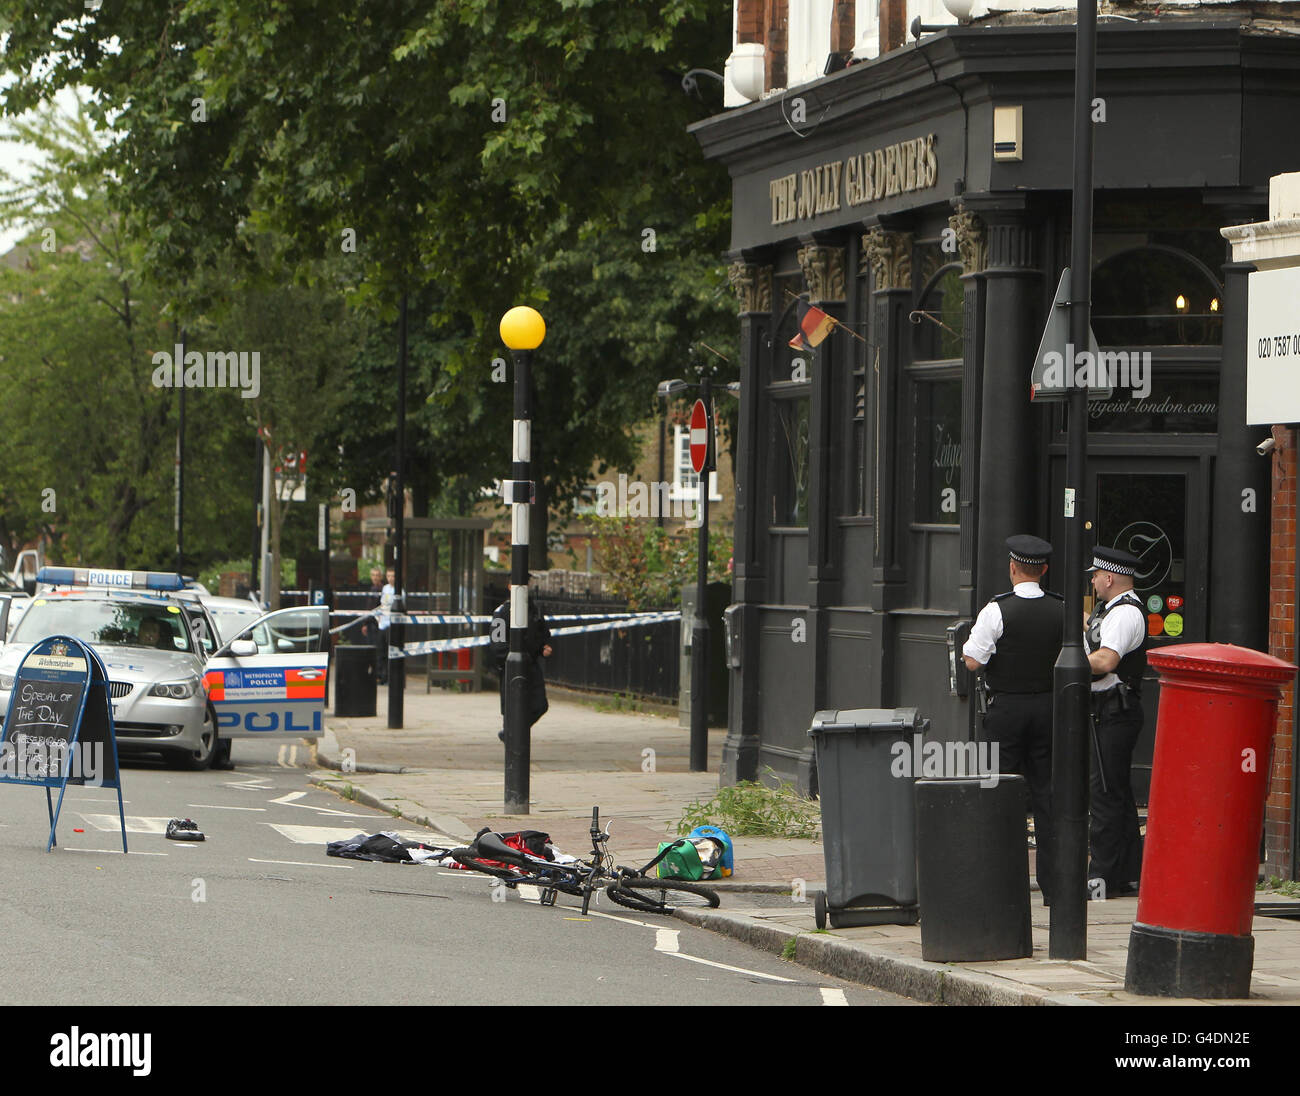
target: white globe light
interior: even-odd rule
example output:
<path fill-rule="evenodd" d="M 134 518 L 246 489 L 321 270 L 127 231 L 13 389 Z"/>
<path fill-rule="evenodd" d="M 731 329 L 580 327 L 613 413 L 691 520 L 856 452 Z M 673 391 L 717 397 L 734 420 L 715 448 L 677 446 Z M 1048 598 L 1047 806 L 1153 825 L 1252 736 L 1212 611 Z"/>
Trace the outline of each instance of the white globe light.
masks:
<path fill-rule="evenodd" d="M 960 22 L 965 22 L 969 20 L 974 6 L 974 0 L 943 0 L 944 6 L 949 13 Z"/>
<path fill-rule="evenodd" d="M 754 101 L 761 99 L 765 88 L 765 48 L 762 43 L 741 43 L 736 45 L 729 59 L 729 75 L 734 89 L 747 100 Z"/>

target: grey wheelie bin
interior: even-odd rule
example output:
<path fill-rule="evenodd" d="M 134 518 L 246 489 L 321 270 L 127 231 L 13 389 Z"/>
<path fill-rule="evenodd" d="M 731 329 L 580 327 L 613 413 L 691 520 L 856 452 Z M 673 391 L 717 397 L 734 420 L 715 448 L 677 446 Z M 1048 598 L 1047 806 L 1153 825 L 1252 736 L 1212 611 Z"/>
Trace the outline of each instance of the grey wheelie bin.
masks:
<path fill-rule="evenodd" d="M 914 736 L 923 736 L 929 725 L 914 708 L 823 711 L 816 713 L 809 733 L 815 742 L 827 889 L 815 897 L 817 926 L 824 929 L 827 919 L 834 928 L 879 924 L 915 924 L 919 917 L 914 833 L 915 809 L 912 765 Z M 905 751 L 895 747 L 903 742 Z"/>

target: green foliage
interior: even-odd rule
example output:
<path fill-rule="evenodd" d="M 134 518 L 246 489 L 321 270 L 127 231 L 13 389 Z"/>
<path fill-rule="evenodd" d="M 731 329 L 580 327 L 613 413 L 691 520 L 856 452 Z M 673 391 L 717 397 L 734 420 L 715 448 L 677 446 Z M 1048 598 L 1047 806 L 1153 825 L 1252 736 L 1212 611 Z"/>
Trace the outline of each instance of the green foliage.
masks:
<path fill-rule="evenodd" d="M 794 961 L 796 957 L 797 947 L 797 934 L 791 936 L 784 942 L 781 952 L 781 958 L 788 961 Z"/>
<path fill-rule="evenodd" d="M 720 789 L 712 799 L 703 803 L 697 801 L 687 806 L 677 826 L 677 833 L 683 835 L 700 825 L 717 825 L 734 836 L 760 836 L 790 838 L 816 839 L 820 831 L 820 810 L 815 803 L 799 795 L 792 784 L 781 780 L 775 788 L 757 782 L 741 781 L 736 784 Z M 775 773 L 769 768 L 768 773 L 775 778 Z"/>
<path fill-rule="evenodd" d="M 632 609 L 675 606 L 680 604 L 681 587 L 696 581 L 698 563 L 697 532 L 693 530 L 674 536 L 654 524 L 648 527 L 643 519 L 597 515 L 588 519 L 597 545 L 596 557 L 601 570 L 610 577 L 610 588 L 616 595 L 626 598 Z M 732 538 L 726 533 L 710 529 L 708 580 L 729 582 L 733 545 Z"/>
<path fill-rule="evenodd" d="M 1300 898 L 1300 881 L 1288 881 L 1275 876 L 1268 878 L 1266 882 L 1257 883 L 1257 890 L 1269 890 L 1290 897 Z"/>

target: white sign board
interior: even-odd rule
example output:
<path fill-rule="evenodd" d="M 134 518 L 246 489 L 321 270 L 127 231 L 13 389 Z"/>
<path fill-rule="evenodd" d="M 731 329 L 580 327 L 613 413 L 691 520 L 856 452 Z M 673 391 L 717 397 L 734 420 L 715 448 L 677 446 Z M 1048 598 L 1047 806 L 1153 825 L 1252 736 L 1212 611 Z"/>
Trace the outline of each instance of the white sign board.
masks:
<path fill-rule="evenodd" d="M 1249 274 L 1249 303 L 1247 329 L 1247 387 L 1246 424 L 1263 425 L 1300 422 L 1300 266 L 1286 269 L 1259 271 Z"/>

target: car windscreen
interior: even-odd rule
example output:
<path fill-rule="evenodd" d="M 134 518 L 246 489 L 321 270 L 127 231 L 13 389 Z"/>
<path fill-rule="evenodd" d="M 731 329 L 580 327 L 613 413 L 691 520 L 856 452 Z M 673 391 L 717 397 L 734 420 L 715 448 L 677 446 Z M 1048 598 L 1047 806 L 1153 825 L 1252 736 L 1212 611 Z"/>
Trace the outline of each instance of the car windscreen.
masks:
<path fill-rule="evenodd" d="M 251 605 L 248 610 L 240 610 L 209 607 L 209 612 L 213 619 L 219 634 L 220 643 L 226 643 L 239 634 L 242 629 L 261 615 L 261 610 Z"/>
<path fill-rule="evenodd" d="M 69 635 L 95 645 L 140 647 L 168 651 L 194 651 L 181 611 L 174 606 L 106 600 L 37 598 L 18 623 L 11 642 L 33 644 L 50 635 Z"/>

